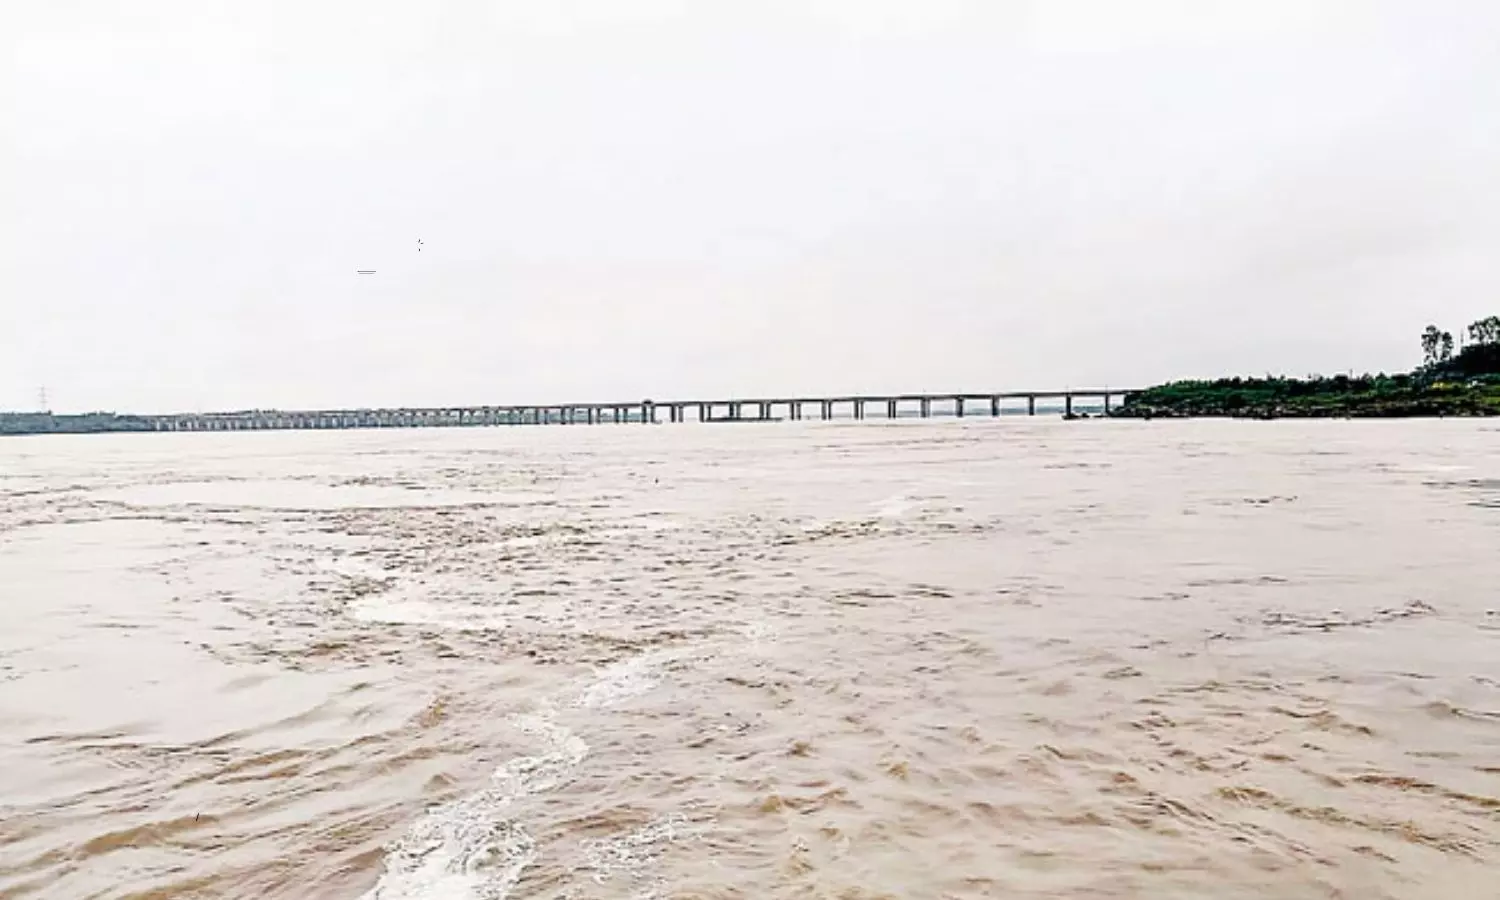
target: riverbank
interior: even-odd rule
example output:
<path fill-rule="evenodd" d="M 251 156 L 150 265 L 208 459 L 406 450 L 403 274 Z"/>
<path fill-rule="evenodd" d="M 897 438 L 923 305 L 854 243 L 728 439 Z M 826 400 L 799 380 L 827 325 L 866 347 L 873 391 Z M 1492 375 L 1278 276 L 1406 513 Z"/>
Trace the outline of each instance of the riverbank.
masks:
<path fill-rule="evenodd" d="M 1228 378 L 1211 381 L 1180 381 L 1157 386 L 1132 395 L 1111 415 L 1121 418 L 1233 417 L 1240 418 L 1383 418 L 1500 416 L 1500 376 L 1487 376 L 1456 382 L 1427 380 L 1414 375 L 1296 379 L 1269 378 L 1261 379 Z"/>
<path fill-rule="evenodd" d="M 79 434 L 122 432 L 142 432 L 154 430 L 149 422 L 138 416 L 122 415 L 111 413 L 90 413 L 70 415 L 58 415 L 50 413 L 0 413 L 0 435 Z"/>
<path fill-rule="evenodd" d="M 1452 354 L 1452 337 L 1430 326 L 1423 336 L 1424 364 L 1407 374 L 1292 378 L 1273 377 L 1175 381 L 1132 394 L 1110 415 L 1121 418 L 1230 417 L 1241 418 L 1383 418 L 1500 416 L 1500 316 L 1471 324 L 1469 333 L 1474 342 Z"/>

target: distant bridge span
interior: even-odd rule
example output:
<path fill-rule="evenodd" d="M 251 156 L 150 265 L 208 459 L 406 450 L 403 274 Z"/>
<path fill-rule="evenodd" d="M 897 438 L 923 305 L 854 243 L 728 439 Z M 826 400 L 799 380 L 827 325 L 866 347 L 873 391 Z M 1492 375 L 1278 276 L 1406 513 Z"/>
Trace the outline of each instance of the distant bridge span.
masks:
<path fill-rule="evenodd" d="M 1096 400 L 1108 412 L 1115 402 L 1139 391 L 1115 389 L 1084 390 L 765 397 L 684 400 L 409 408 L 376 408 L 302 411 L 268 410 L 140 416 L 155 431 L 216 431 L 484 426 L 535 424 L 575 424 L 685 422 L 740 422 L 845 418 L 864 421 L 873 409 L 877 419 L 932 418 L 935 406 L 949 405 L 955 417 L 1037 414 L 1039 401 L 1061 401 L 1064 414 L 1072 414 L 1076 400 Z"/>

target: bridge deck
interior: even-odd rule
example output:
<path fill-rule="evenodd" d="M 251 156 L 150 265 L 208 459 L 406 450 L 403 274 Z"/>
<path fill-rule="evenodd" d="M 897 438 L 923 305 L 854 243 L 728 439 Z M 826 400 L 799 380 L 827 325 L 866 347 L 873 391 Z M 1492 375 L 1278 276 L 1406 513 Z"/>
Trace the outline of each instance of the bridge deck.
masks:
<path fill-rule="evenodd" d="M 812 396 L 768 396 L 710 399 L 639 400 L 612 402 L 522 404 L 450 407 L 334 409 L 324 410 L 243 410 L 231 412 L 159 415 L 139 417 L 158 430 L 318 429 L 471 425 L 604 423 L 609 422 L 655 422 L 664 410 L 669 422 L 711 422 L 784 419 L 801 420 L 809 406 L 823 419 L 841 418 L 834 413 L 843 410 L 848 418 L 863 420 L 868 406 L 884 410 L 884 418 L 901 417 L 902 407 L 916 404 L 916 416 L 932 417 L 935 405 L 951 404 L 954 416 L 999 416 L 1006 405 L 1025 401 L 1027 414 L 1036 415 L 1038 401 L 1063 401 L 1065 411 L 1071 412 L 1076 399 L 1100 400 L 1108 410 L 1115 398 L 1125 398 L 1137 391 L 1116 389 L 1082 389 L 1076 390 L 919 393 Z M 780 408 L 786 415 L 772 416 Z"/>

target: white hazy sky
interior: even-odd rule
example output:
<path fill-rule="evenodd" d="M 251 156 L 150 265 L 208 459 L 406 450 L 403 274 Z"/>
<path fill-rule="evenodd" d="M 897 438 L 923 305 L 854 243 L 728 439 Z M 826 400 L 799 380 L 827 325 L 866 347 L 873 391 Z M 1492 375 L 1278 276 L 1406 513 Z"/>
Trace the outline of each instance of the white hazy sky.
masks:
<path fill-rule="evenodd" d="M 7 63 L 0 89 L 0 408 L 31 408 L 44 384 L 56 409 L 164 410 L 550 401 L 791 392 L 1132 386 L 1178 376 L 1409 368 L 1428 320 L 1453 329 L 1500 309 L 1500 4 L 1490 0 L 743 0 L 358 0 L 2 0 L 0 33 Z"/>

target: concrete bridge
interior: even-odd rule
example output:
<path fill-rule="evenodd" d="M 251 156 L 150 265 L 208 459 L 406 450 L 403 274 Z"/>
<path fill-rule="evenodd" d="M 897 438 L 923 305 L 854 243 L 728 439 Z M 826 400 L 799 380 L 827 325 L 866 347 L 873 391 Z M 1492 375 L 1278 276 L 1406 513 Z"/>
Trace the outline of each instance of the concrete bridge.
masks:
<path fill-rule="evenodd" d="M 1064 414 L 1072 414 L 1077 400 L 1093 400 L 1108 412 L 1116 401 L 1136 392 L 1127 390 L 1071 390 L 1053 391 L 780 397 L 708 400 L 683 400 L 529 405 L 289 411 L 269 410 L 141 416 L 154 431 L 211 431 L 439 427 L 539 424 L 575 424 L 685 422 L 740 422 L 846 418 L 864 421 L 873 410 L 877 419 L 932 418 L 935 406 L 948 406 L 951 416 L 1000 416 L 1005 409 L 1036 416 L 1039 401 L 1061 401 Z"/>

